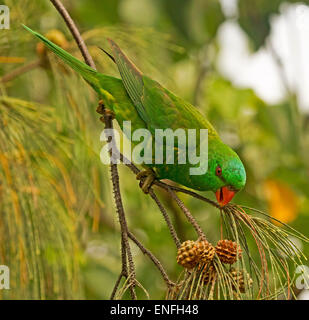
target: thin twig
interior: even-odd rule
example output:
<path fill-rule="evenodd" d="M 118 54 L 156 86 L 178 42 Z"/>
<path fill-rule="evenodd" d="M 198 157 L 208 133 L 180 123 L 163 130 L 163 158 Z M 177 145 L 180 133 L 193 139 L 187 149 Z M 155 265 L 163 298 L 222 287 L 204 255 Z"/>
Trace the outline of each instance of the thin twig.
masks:
<path fill-rule="evenodd" d="M 174 286 L 175 285 L 169 278 L 160 261 L 153 255 L 151 251 L 144 247 L 142 243 L 129 231 L 128 230 L 128 235 L 131 240 L 137 245 L 144 254 L 148 256 L 159 270 L 162 276 L 168 287 Z"/>
<path fill-rule="evenodd" d="M 110 298 L 110 300 L 114 300 L 115 296 L 119 286 L 120 282 L 122 278 L 122 277 L 126 277 L 123 273 L 123 271 L 121 271 L 119 275 L 112 291 Z"/>
<path fill-rule="evenodd" d="M 40 66 L 41 65 L 41 61 L 42 60 L 38 59 L 31 62 L 29 63 L 17 68 L 3 76 L 4 77 L 0 78 L 0 82 L 5 83 L 10 81 L 23 74 Z"/>
<path fill-rule="evenodd" d="M 168 191 L 168 189 L 170 189 L 176 192 L 180 192 L 186 194 L 187 194 L 193 197 L 208 203 L 216 208 L 220 209 L 220 206 L 215 202 L 193 191 L 179 187 L 170 185 L 165 183 L 161 181 L 155 181 L 154 184 Z"/>
<path fill-rule="evenodd" d="M 149 194 L 155 202 L 159 208 L 166 222 L 169 229 L 171 235 L 178 249 L 181 245 L 181 243 L 177 235 L 177 233 L 164 207 L 152 189 L 150 189 L 149 192 Z"/>
<path fill-rule="evenodd" d="M 96 70 L 96 68 L 93 60 L 90 54 L 89 53 L 87 48 L 84 42 L 76 25 L 63 5 L 60 0 L 50 0 L 51 2 L 62 16 L 64 20 L 71 32 L 83 56 L 86 63 L 91 67 Z"/>
<path fill-rule="evenodd" d="M 166 190 L 160 188 L 160 189 L 157 194 L 160 198 L 162 203 L 166 208 L 168 212 L 171 212 L 173 224 L 180 240 L 185 239 L 187 239 L 186 235 L 186 231 L 184 223 L 184 221 L 182 218 L 182 213 L 178 206 L 174 201 L 170 201 L 170 196 Z"/>
<path fill-rule="evenodd" d="M 185 206 L 175 193 L 174 191 L 169 188 L 168 187 L 168 191 L 173 199 L 175 200 L 178 205 L 184 213 L 187 218 L 188 222 L 189 221 L 196 231 L 200 239 L 206 239 L 206 237 L 202 229 L 197 222 L 191 213 Z"/>
<path fill-rule="evenodd" d="M 121 162 L 123 163 L 136 175 L 141 171 L 132 163 L 121 153 L 118 150 L 118 155 Z"/>

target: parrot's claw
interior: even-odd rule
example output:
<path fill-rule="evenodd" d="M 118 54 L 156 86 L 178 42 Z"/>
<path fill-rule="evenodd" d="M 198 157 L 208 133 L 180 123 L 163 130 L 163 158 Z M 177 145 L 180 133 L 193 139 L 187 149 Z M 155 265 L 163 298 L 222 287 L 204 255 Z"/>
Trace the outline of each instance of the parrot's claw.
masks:
<path fill-rule="evenodd" d="M 156 178 L 155 172 L 151 169 L 147 169 L 147 170 L 140 171 L 136 176 L 137 181 L 138 180 L 142 180 L 140 182 L 140 186 L 142 190 L 145 194 L 148 194 L 151 187 Z"/>
<path fill-rule="evenodd" d="M 112 110 L 108 109 L 105 108 L 103 100 L 99 100 L 99 102 L 98 106 L 96 110 L 96 112 L 102 115 L 100 118 L 101 121 L 104 122 L 104 116 L 107 117 L 111 117 L 112 120 L 115 119 L 115 114 Z"/>

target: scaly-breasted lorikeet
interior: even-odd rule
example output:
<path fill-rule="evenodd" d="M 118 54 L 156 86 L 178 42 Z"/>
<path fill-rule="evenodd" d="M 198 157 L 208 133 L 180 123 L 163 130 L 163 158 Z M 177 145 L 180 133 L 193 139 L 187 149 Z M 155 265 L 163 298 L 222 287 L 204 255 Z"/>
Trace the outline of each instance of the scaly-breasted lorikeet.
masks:
<path fill-rule="evenodd" d="M 123 121 L 131 121 L 133 130 L 147 128 L 152 134 L 157 129 L 165 129 L 169 128 L 175 130 L 181 128 L 186 130 L 191 129 L 208 129 L 208 169 L 206 173 L 199 175 L 190 175 L 191 164 L 154 164 L 148 165 L 155 171 L 157 179 L 169 179 L 190 188 L 203 191 L 213 191 L 216 195 L 218 203 L 223 206 L 230 202 L 236 192 L 244 187 L 246 180 L 246 173 L 243 165 L 239 157 L 230 147 L 223 143 L 214 128 L 198 110 L 189 103 L 178 97 L 163 87 L 157 82 L 142 74 L 125 55 L 115 42 L 109 40 L 112 51 L 112 56 L 120 72 L 121 79 L 106 75 L 98 72 L 76 58 L 38 33 L 25 26 L 25 28 L 40 39 L 48 47 L 67 64 L 80 74 L 94 89 L 98 93 L 99 97 L 111 95 L 114 102 L 111 105 L 117 121 L 122 126 Z"/>

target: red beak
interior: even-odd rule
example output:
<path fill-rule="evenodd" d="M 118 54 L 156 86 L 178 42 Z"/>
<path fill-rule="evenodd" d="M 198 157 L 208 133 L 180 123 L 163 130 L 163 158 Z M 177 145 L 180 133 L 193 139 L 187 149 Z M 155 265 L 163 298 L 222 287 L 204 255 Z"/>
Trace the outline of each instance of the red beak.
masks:
<path fill-rule="evenodd" d="M 236 192 L 232 190 L 231 191 L 228 187 L 224 186 L 216 191 L 216 197 L 219 204 L 222 207 L 229 203 L 232 199 L 234 196 Z"/>

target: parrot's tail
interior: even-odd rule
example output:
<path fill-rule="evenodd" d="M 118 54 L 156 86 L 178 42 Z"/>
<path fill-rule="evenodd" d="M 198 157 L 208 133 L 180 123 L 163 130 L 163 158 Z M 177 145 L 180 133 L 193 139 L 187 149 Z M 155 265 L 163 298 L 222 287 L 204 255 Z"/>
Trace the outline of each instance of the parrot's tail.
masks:
<path fill-rule="evenodd" d="M 24 25 L 23 26 L 23 27 L 37 37 L 49 48 L 67 64 L 73 69 L 77 72 L 88 82 L 94 87 L 97 88 L 99 87 L 99 82 L 97 76 L 97 72 L 86 64 L 82 62 L 52 42 L 42 35 L 34 31 L 28 27 Z"/>

